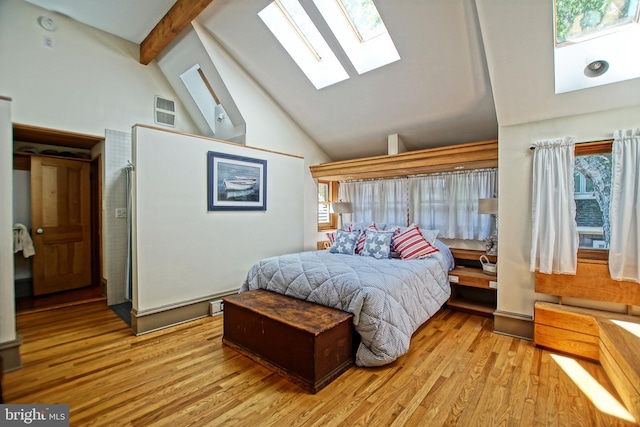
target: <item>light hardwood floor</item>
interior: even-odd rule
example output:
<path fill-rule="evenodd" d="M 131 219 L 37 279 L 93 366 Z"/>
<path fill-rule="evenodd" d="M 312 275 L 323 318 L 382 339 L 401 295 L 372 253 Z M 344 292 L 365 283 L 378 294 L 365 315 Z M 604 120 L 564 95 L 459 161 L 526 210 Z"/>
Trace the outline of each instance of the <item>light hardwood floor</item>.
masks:
<path fill-rule="evenodd" d="M 548 351 L 535 348 L 531 342 L 492 333 L 492 320 L 443 308 L 413 336 L 409 353 L 390 365 L 378 368 L 353 367 L 316 395 L 309 394 L 221 344 L 223 316 L 205 318 L 137 337 L 133 336 L 125 323 L 100 301 L 74 306 L 17 315 L 17 328 L 23 339 L 21 351 L 24 368 L 4 375 L 5 403 L 68 403 L 71 409 L 71 425 L 138 426 L 165 425 L 176 426 L 332 426 L 377 426 L 400 425 L 423 426 L 457 425 L 464 426 L 536 426 L 543 425 L 610 426 L 635 424 L 604 412 L 596 407 Z M 621 402 L 599 365 L 578 360 L 576 366 L 600 384 L 586 387 L 592 391 L 601 389 L 613 396 L 613 402 Z M 593 398 L 605 411 L 616 406 L 605 402 L 606 396 Z"/>

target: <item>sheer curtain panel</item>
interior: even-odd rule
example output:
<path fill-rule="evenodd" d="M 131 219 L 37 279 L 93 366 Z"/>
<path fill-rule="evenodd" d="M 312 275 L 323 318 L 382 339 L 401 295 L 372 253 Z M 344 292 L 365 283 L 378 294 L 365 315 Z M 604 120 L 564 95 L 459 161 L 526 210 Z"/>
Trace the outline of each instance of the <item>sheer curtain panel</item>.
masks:
<path fill-rule="evenodd" d="M 343 201 L 353 202 L 353 212 L 349 217 L 345 215 L 345 221 L 362 222 L 374 222 L 398 225 L 407 225 L 407 208 L 408 202 L 406 178 L 364 181 L 352 181 L 340 182 L 338 198 Z"/>
<path fill-rule="evenodd" d="M 532 206 L 532 238 L 530 270 L 548 274 L 554 273 L 565 274 L 575 274 L 577 265 L 577 252 L 579 243 L 576 219 L 576 208 L 574 198 L 574 169 L 575 157 L 574 153 L 575 139 L 571 137 L 539 141 L 534 144 Z"/>
<path fill-rule="evenodd" d="M 612 147 L 612 172 L 610 218 L 610 231 L 609 268 L 612 279 L 640 282 L 640 246 L 639 242 L 640 222 L 638 211 L 640 204 L 640 186 L 638 182 L 640 170 L 640 128 L 629 130 L 619 130 L 614 133 L 614 141 Z"/>
<path fill-rule="evenodd" d="M 490 215 L 478 215 L 478 199 L 497 197 L 497 170 L 493 169 L 437 174 L 410 178 L 409 183 L 410 203 L 409 212 L 410 222 L 419 224 L 421 228 L 438 229 L 440 237 L 454 239 L 469 239 L 482 240 L 489 236 L 493 220 Z"/>

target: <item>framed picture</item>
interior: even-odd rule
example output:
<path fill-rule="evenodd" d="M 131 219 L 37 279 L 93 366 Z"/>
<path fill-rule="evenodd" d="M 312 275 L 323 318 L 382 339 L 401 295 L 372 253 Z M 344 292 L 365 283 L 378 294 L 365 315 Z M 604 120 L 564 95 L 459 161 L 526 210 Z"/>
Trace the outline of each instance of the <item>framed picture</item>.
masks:
<path fill-rule="evenodd" d="M 267 168 L 267 160 L 256 159 L 216 152 L 208 152 L 208 211 L 214 211 L 221 210 L 225 211 L 248 210 L 266 210 Z"/>

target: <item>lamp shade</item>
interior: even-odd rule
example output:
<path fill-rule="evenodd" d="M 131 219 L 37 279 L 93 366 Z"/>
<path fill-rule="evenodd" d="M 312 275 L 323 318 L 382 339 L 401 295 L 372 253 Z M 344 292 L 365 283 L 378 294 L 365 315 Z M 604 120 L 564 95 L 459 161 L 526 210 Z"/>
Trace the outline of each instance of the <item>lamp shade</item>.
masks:
<path fill-rule="evenodd" d="M 353 212 L 352 203 L 350 202 L 332 202 L 331 205 L 333 212 L 340 214 L 346 214 L 351 213 Z"/>
<path fill-rule="evenodd" d="M 478 208 L 478 214 L 498 214 L 498 198 L 486 198 L 484 199 L 479 199 Z"/>

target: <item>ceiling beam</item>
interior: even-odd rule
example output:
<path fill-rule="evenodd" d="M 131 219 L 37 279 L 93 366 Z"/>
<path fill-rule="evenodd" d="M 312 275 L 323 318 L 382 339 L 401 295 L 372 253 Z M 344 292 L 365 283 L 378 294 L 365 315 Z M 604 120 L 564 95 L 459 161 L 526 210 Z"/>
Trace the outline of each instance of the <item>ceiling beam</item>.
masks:
<path fill-rule="evenodd" d="M 147 65 L 187 26 L 214 0 L 178 0 L 158 23 L 143 41 L 140 45 L 140 63 Z"/>

